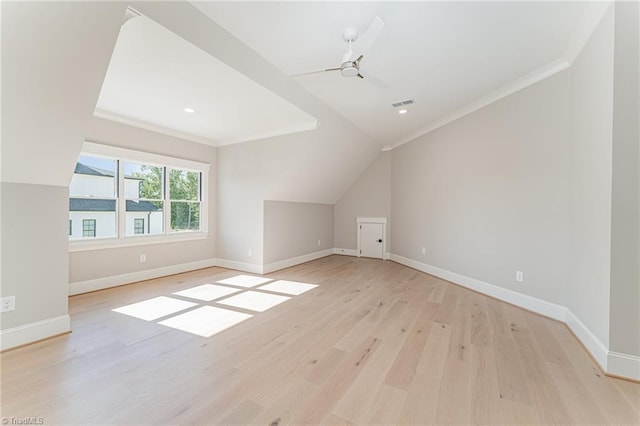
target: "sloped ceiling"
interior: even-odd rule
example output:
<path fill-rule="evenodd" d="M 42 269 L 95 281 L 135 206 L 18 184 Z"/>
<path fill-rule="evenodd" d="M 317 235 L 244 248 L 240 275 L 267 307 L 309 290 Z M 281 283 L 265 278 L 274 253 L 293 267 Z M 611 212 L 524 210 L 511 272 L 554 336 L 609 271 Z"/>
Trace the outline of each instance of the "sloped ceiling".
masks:
<path fill-rule="evenodd" d="M 345 28 L 354 28 L 366 39 L 366 30 L 376 15 L 384 21 L 384 28 L 362 60 L 361 66 L 365 79 L 342 77 L 339 72 L 327 72 L 293 78 L 303 87 L 329 105 L 380 143 L 389 146 L 406 140 L 432 124 L 483 97 L 525 77 L 535 80 L 535 75 L 548 73 L 550 67 L 566 66 L 566 52 L 590 5 L 586 2 L 535 2 L 198 2 L 193 4 L 289 76 L 339 66 L 347 46 L 341 36 Z M 391 103 L 407 99 L 415 99 L 407 114 L 399 115 Z M 367 73 L 385 82 L 388 87 L 380 87 L 367 78 Z M 361 53 L 357 39 L 353 45 L 354 56 Z"/>
<path fill-rule="evenodd" d="M 1 180 L 7 182 L 67 186 L 71 179 L 76 159 L 81 149 L 86 130 L 89 124 L 125 10 L 125 4 L 110 2 L 0 2 L 2 20 L 2 125 Z"/>
<path fill-rule="evenodd" d="M 593 2 L 504 1 L 500 2 L 245 2 L 192 2 L 193 6 L 230 33 L 207 43 L 227 43 L 231 35 L 276 68 L 290 85 L 299 85 L 363 131 L 379 146 L 393 147 L 412 139 L 469 109 L 470 105 L 490 102 L 506 87 L 521 87 L 568 66 L 571 61 L 568 54 Z M 260 66 L 248 72 L 229 65 L 227 59 L 210 55 L 175 31 L 164 28 L 143 15 L 126 23 L 122 28 L 97 107 L 97 115 L 218 146 L 315 128 L 317 116 L 301 105 L 281 97 L 275 89 L 256 76 L 271 73 Z M 342 77 L 338 71 L 299 76 L 295 75 L 339 66 L 347 47 L 342 35 L 348 27 L 360 33 L 353 46 L 354 58 L 364 52 L 361 69 L 365 79 Z M 369 26 L 375 17 L 381 18 L 385 25 L 369 49 L 363 52 Z M 416 101 L 403 116 L 391 103 L 409 99 Z M 184 114 L 184 107 L 193 107 L 197 113 Z"/>

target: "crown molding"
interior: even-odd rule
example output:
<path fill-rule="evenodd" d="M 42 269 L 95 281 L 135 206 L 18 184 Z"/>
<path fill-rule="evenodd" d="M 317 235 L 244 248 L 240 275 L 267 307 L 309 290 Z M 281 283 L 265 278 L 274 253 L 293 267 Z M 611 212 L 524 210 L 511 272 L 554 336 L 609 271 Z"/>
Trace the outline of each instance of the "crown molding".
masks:
<path fill-rule="evenodd" d="M 215 147 L 219 146 L 216 141 L 206 138 L 179 131 L 160 126 L 140 120 L 120 115 L 112 112 L 99 109 L 94 110 L 94 116 L 100 118 L 139 128 L 174 137 L 182 139 Z"/>
<path fill-rule="evenodd" d="M 488 94 L 483 96 L 455 111 L 450 113 L 389 145 L 383 147 L 381 151 L 389 151 L 429 133 L 443 126 L 538 82 L 572 66 L 574 61 L 582 50 L 610 7 L 615 3 L 611 1 L 597 1 L 589 3 L 582 17 L 574 28 L 570 41 L 562 56 L 558 59 Z"/>

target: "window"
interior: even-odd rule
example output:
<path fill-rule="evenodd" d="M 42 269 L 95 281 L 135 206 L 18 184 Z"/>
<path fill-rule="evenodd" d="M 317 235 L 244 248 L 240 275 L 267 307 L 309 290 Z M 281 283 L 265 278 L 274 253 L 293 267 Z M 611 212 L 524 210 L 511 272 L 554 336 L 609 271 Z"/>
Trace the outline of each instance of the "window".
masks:
<path fill-rule="evenodd" d="M 83 223 L 83 237 L 95 237 L 96 235 L 96 220 L 94 219 L 84 219 L 82 223 Z"/>
<path fill-rule="evenodd" d="M 70 220 L 92 219 L 94 224 L 92 233 L 85 232 L 84 225 L 82 235 L 77 235 L 78 238 L 113 237 L 117 235 L 116 209 L 117 179 L 117 160 L 87 155 L 81 155 L 77 162 L 69 189 L 70 195 L 69 206 Z M 70 232 L 70 239 L 75 239 L 74 235 Z"/>
<path fill-rule="evenodd" d="M 130 244 L 125 241 L 131 237 L 131 244 L 137 244 L 141 241 L 160 241 L 164 238 L 203 238 L 202 233 L 207 232 L 207 208 L 206 183 L 208 179 L 209 164 L 174 158 L 85 142 L 82 153 L 78 159 L 70 187 L 69 216 L 69 240 L 105 240 L 88 246 L 92 247 Z M 82 234 L 78 228 L 74 236 L 72 220 L 82 220 Z M 71 245 L 72 250 L 83 250 L 84 243 L 80 245 Z"/>
<path fill-rule="evenodd" d="M 143 218 L 135 218 L 134 221 L 134 234 L 145 234 L 144 223 L 145 222 Z"/>
<path fill-rule="evenodd" d="M 169 189 L 171 204 L 171 219 L 170 224 L 172 232 L 189 231 L 195 231 L 199 230 L 200 219 L 200 205 L 201 195 L 200 191 L 201 183 L 201 173 L 191 171 L 176 169 L 170 170 L 169 185 Z"/>
<path fill-rule="evenodd" d="M 126 203 L 126 226 L 125 235 L 131 235 L 144 234 L 144 225 L 140 228 L 136 228 L 136 224 L 147 219 L 148 227 L 147 234 L 164 234 L 164 183 L 165 167 L 148 164 L 135 163 L 124 161 L 124 195 Z"/>

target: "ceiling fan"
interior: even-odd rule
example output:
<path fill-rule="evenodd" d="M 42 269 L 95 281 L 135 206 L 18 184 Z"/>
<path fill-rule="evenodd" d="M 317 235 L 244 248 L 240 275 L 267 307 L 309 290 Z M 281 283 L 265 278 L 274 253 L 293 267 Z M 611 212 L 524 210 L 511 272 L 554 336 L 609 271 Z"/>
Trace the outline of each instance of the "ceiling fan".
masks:
<path fill-rule="evenodd" d="M 353 52 L 352 44 L 358 40 L 359 34 L 357 30 L 352 28 L 345 29 L 343 33 L 343 39 L 348 45 L 348 49 L 343 56 L 339 67 L 328 68 L 326 69 L 293 75 L 293 77 L 297 77 L 328 72 L 339 71 L 343 77 L 358 77 L 362 79 L 366 78 L 371 82 L 380 87 L 388 87 L 387 84 L 367 73 L 363 74 L 360 69 L 360 63 L 364 57 L 364 55 L 374 42 L 382 31 L 384 24 L 381 18 L 376 16 L 360 39 L 357 46 L 360 50 L 361 54 L 356 59 L 352 59 L 354 55 Z"/>

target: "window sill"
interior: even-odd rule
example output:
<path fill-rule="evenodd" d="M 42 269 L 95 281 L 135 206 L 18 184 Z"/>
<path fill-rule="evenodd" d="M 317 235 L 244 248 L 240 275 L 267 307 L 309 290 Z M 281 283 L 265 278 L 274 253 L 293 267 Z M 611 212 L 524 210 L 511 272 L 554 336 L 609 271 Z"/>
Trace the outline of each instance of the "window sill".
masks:
<path fill-rule="evenodd" d="M 208 238 L 209 234 L 204 232 L 185 232 L 183 233 L 177 233 L 169 235 L 145 236 L 140 236 L 136 237 L 132 236 L 124 238 L 105 238 L 93 240 L 81 240 L 69 241 L 68 252 L 77 252 L 138 246 L 158 244 L 163 244 L 198 240 L 202 240 Z"/>

